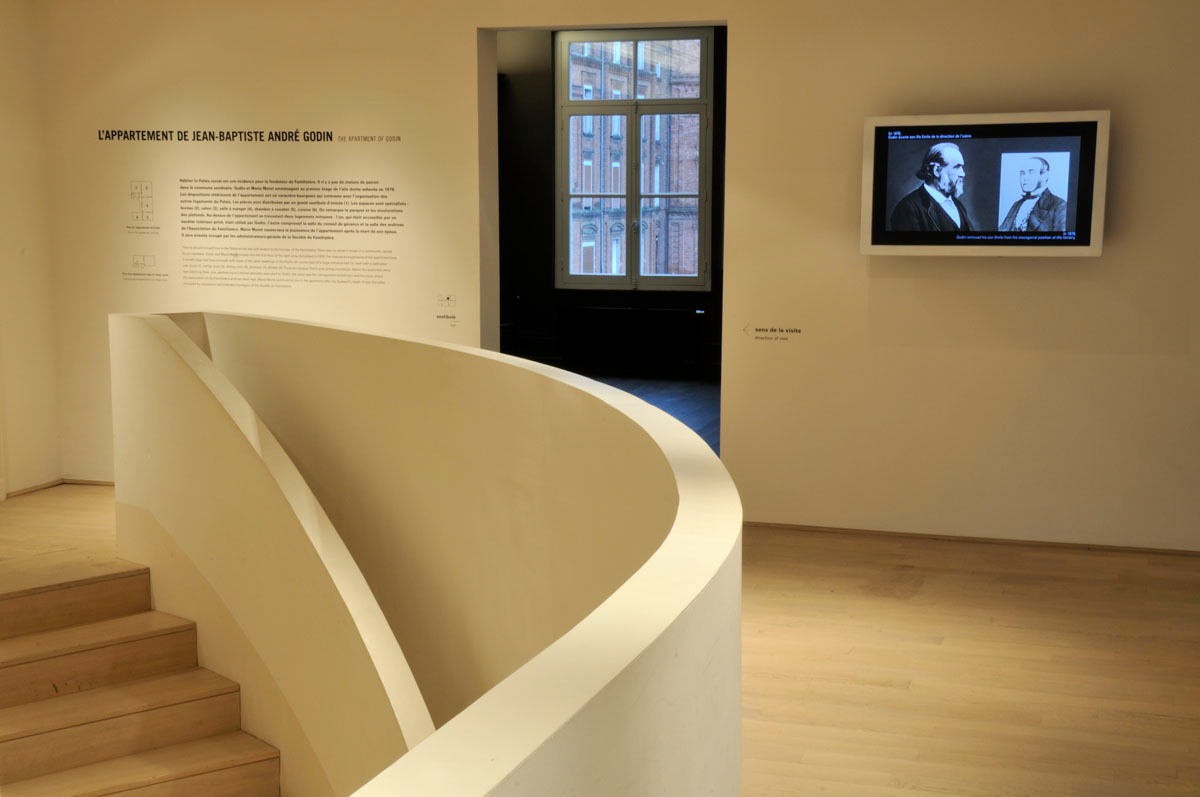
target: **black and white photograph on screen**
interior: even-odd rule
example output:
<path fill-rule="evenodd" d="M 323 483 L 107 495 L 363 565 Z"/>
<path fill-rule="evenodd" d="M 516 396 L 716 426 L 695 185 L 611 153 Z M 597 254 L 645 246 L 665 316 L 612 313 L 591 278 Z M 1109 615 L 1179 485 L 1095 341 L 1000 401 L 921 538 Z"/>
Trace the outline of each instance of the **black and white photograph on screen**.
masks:
<path fill-rule="evenodd" d="M 917 186 L 894 205 L 889 217 L 889 229 L 897 231 L 942 232 L 970 231 L 974 228 L 967 208 L 962 201 L 965 189 L 966 163 L 964 153 L 957 143 L 945 141 L 935 143 L 926 150 L 914 175 L 919 182 Z M 905 168 L 902 160 L 899 168 Z"/>
<path fill-rule="evenodd" d="M 1067 211 L 1070 195 L 1070 180 L 1071 152 L 1005 152 L 1001 154 L 1000 168 L 1001 178 L 998 207 L 998 229 L 1003 232 L 1068 232 Z"/>
<path fill-rule="evenodd" d="M 888 140 L 888 157 L 885 224 L 887 232 L 931 234 L 996 232 L 1017 233 L 1074 232 L 1077 199 L 1072 188 L 1078 177 L 1079 138 L 1070 137 L 989 137 L 984 129 L 970 129 L 971 137 Z M 1005 222 L 1015 203 L 1024 204 L 1026 194 L 1035 194 L 1042 204 L 1035 202 L 1018 212 L 1006 227 Z M 1036 167 L 1028 163 L 1036 157 Z"/>
<path fill-rule="evenodd" d="M 1101 247 L 1092 238 L 1096 220 L 1095 196 L 1103 197 L 1108 115 L 1102 112 L 921 116 L 868 118 L 865 130 L 861 243 L 864 254 L 945 254 L 958 249 L 969 255 L 983 255 L 989 250 L 1010 254 L 1049 255 L 1059 250 L 1073 254 L 1097 255 Z"/>

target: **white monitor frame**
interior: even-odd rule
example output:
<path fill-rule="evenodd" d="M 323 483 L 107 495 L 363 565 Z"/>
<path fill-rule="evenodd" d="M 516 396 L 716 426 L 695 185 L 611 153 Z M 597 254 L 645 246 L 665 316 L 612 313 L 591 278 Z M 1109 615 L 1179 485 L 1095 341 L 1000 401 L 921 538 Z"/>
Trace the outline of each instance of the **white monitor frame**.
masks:
<path fill-rule="evenodd" d="M 1045 256 L 1062 257 L 1099 256 L 1102 248 L 1108 160 L 1110 111 L 1105 110 L 1084 111 L 954 115 L 881 116 L 865 118 L 860 233 L 860 250 L 862 254 L 875 255 L 967 256 L 1028 257 Z M 1071 122 L 1094 121 L 1097 125 L 1094 180 L 1093 184 L 1090 244 L 1077 246 L 1045 245 L 1010 246 L 998 245 L 873 244 L 871 239 L 874 198 L 875 158 L 875 132 L 878 127 L 898 126 L 972 125 Z"/>

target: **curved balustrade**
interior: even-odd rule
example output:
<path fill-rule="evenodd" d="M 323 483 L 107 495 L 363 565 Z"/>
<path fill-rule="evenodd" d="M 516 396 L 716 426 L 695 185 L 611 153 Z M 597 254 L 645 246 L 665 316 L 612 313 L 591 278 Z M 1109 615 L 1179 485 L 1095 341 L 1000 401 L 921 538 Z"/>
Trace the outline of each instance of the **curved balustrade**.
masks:
<path fill-rule="evenodd" d="M 304 535 L 321 565 L 360 574 L 365 591 L 335 587 L 355 629 L 371 632 L 368 644 L 397 653 L 384 668 L 373 650 L 351 656 L 351 666 L 374 665 L 406 745 L 392 734 L 371 752 L 346 750 L 358 741 L 326 738 L 325 718 L 301 710 L 307 700 L 320 701 L 327 684 L 279 680 L 281 698 L 308 744 L 297 753 L 263 726 L 262 735 L 282 749 L 285 793 L 384 795 L 737 794 L 740 759 L 740 506 L 729 478 L 711 451 L 683 425 L 631 396 L 562 371 L 486 352 L 246 316 L 207 314 L 188 318 L 192 340 L 162 316 L 112 318 L 120 544 L 128 556 L 151 564 L 158 596 L 167 566 L 197 569 L 225 605 L 251 571 L 268 569 L 273 546 L 299 544 L 295 530 L 258 549 L 235 532 L 238 564 L 218 552 L 228 541 L 180 542 L 179 522 L 201 537 L 217 517 L 185 518 L 189 510 L 160 506 L 196 490 L 195 471 L 226 470 L 227 448 L 201 453 L 211 429 L 236 417 L 244 454 L 287 476 L 247 478 L 235 472 L 198 492 L 236 493 L 231 503 L 285 504 L 321 531 Z M 162 458 L 208 460 L 191 468 L 141 467 L 139 450 L 174 445 L 188 452 Z M 258 635 L 265 630 L 238 618 L 240 656 L 272 665 Z M 320 625 L 304 629 L 310 645 L 337 652 L 342 644 Z M 437 730 L 417 744 L 424 732 L 411 703 L 417 689 Z M 183 557 L 124 542 L 126 536 L 171 542 Z M 376 702 L 351 707 L 385 726 Z M 311 787 L 300 773 L 319 771 L 331 790 Z M 144 514 L 156 519 L 150 532 L 125 527 Z M 255 680 L 229 670 L 251 701 Z M 226 411 L 199 410 L 206 392 Z M 166 610 L 195 617 L 200 613 L 182 605 Z M 381 766 L 379 748 L 391 745 L 391 757 Z M 326 588 L 310 604 L 333 599 Z"/>

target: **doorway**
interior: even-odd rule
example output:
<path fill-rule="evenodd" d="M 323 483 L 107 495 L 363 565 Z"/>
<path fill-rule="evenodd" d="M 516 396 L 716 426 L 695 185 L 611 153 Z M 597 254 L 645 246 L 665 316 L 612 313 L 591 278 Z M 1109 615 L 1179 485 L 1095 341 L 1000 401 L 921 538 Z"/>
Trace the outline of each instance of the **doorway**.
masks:
<path fill-rule="evenodd" d="M 544 30 L 518 30 L 497 32 L 497 94 L 499 173 L 499 263 L 500 351 L 586 375 L 639 396 L 687 424 L 719 453 L 719 410 L 723 284 L 724 132 L 725 92 L 725 28 L 715 28 L 712 41 L 712 89 L 714 109 L 711 136 L 711 287 L 704 291 L 563 289 L 555 287 L 556 158 L 555 133 L 554 33 Z M 638 69 L 649 66 L 631 52 Z"/>

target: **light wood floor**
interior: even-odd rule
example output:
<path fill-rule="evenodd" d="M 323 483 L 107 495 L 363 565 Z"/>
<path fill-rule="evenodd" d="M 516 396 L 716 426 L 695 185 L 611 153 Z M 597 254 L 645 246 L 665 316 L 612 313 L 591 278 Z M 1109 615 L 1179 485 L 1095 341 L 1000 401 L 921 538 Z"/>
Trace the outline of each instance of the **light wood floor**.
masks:
<path fill-rule="evenodd" d="M 744 538 L 744 795 L 1007 795 L 1103 797 L 1200 794 L 1200 557 L 824 533 L 750 526 Z"/>
<path fill-rule="evenodd" d="M 743 635 L 743 794 L 756 797 L 791 795 L 866 797 L 932 795 L 1123 797 L 1200 794 L 1200 557 L 822 533 L 749 526 L 745 533 Z M 102 567 L 114 557 L 112 487 L 65 486 L 0 502 L 0 585 L 34 586 L 60 563 L 75 558 L 85 567 Z"/>
<path fill-rule="evenodd" d="M 67 580 L 78 580 L 119 571 L 122 567 L 115 563 L 115 508 L 112 486 L 64 485 L 0 501 L 0 594 L 16 593 Z"/>

